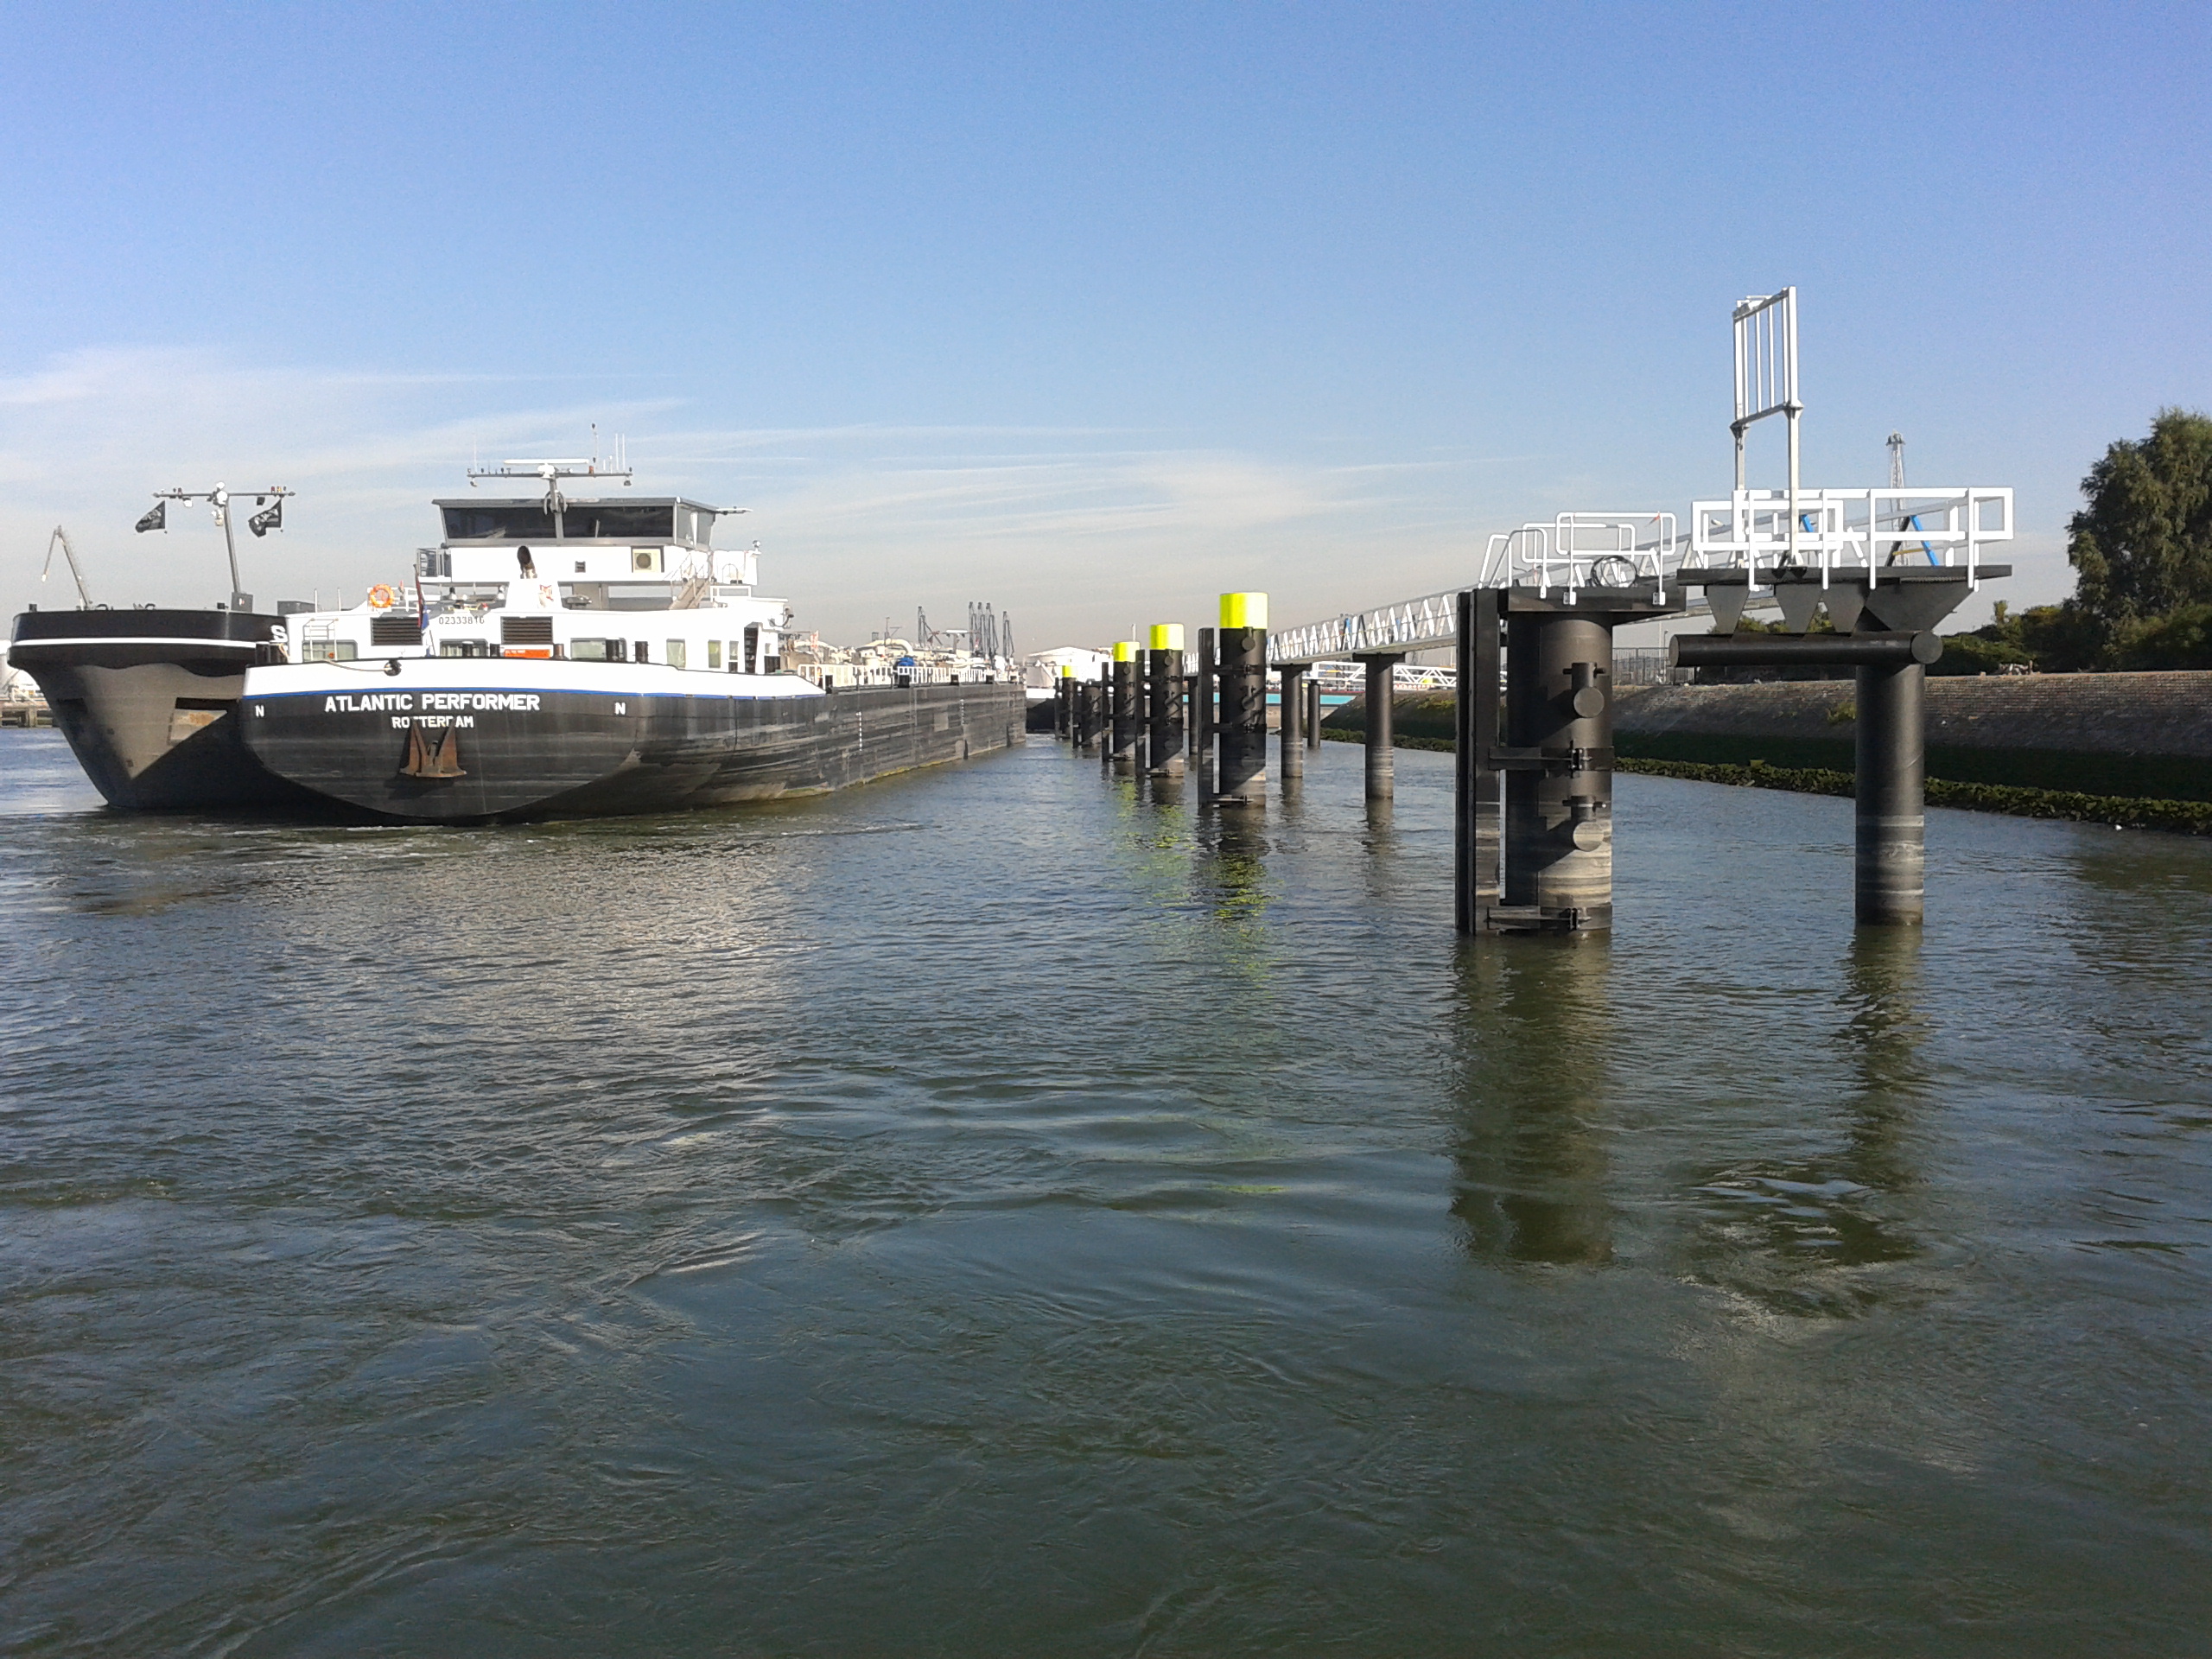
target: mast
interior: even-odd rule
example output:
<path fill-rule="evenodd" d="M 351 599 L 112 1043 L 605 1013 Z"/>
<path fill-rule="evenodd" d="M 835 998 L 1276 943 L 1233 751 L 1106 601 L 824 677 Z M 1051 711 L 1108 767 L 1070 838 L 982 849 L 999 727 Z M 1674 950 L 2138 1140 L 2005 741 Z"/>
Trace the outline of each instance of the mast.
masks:
<path fill-rule="evenodd" d="M 191 491 L 177 488 L 155 493 L 157 503 L 162 504 L 137 521 L 137 531 L 166 530 L 165 503 L 172 500 L 182 503 L 202 501 L 210 505 L 219 526 L 224 531 L 231 585 L 228 604 L 232 610 L 251 611 L 253 596 L 243 591 L 231 516 L 231 493 L 220 480 L 209 491 Z M 251 518 L 248 527 L 257 538 L 283 525 L 283 500 L 297 493 L 277 485 L 255 491 L 255 506 L 264 509 Z"/>

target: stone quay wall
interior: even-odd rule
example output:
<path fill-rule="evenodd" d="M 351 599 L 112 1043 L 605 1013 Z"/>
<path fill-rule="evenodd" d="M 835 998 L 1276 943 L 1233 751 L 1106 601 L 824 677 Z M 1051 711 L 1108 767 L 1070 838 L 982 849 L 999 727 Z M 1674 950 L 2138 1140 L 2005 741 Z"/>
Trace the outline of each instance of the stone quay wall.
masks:
<path fill-rule="evenodd" d="M 1933 778 L 2142 798 L 2212 800 L 2212 671 L 2162 672 L 1929 677 L 1927 683 L 1928 772 Z M 1854 686 L 1849 680 L 1639 687 L 1619 693 L 1615 725 L 1617 751 L 1625 758 L 1726 765 L 1849 770 L 1854 766 Z M 1394 706 L 1400 736 L 1447 744 L 1454 729 L 1452 693 L 1400 694 Z M 1325 726 L 1338 733 L 1364 732 L 1363 699 L 1333 710 Z"/>

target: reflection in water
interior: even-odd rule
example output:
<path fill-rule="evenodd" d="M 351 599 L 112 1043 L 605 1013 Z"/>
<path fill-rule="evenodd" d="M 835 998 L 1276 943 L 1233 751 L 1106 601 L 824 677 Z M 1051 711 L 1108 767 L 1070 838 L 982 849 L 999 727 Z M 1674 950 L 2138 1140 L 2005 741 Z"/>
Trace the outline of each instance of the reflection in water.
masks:
<path fill-rule="evenodd" d="M 1857 1084 L 1840 1103 L 1841 1144 L 1835 1150 L 1795 1159 L 1746 1159 L 1708 1173 L 1694 1189 L 1708 1216 L 1697 1246 L 1700 1275 L 1731 1285 L 1783 1311 L 1840 1315 L 1859 1313 L 1880 1299 L 1880 1281 L 1863 1270 L 1909 1260 L 1920 1254 L 1898 1200 L 1923 1184 L 1912 1137 L 1929 1083 L 1922 1048 L 1929 1034 L 1921 976 L 1922 937 L 1917 930 L 1859 929 L 1843 968 L 1842 1022 L 1830 1044 Z"/>
<path fill-rule="evenodd" d="M 2207 1263 L 2212 1263 L 2212 964 L 2167 940 L 2212 934 L 2212 899 L 2090 891 L 2057 864 L 2074 829 L 1990 820 L 1943 880 L 1941 925 L 1853 946 L 1834 906 L 1758 904 L 1821 866 L 1848 885 L 1847 803 L 1624 777 L 1637 912 L 1608 943 L 1451 939 L 1447 768 L 1402 756 L 1394 854 L 1370 853 L 1356 749 L 1313 759 L 1303 815 L 1172 811 L 1052 742 L 789 805 L 600 824 L 354 831 L 9 815 L 14 732 L 0 742 L 0 1405 L 29 1432 L 0 1435 L 5 1625 L 35 1652 L 1261 1653 L 2072 1654 L 2109 1630 L 2126 1652 L 2195 1652 L 2212 1619 Z M 1802 1318 L 1858 1294 L 1882 1314 L 1844 1327 Z M 1716 857 L 1717 816 L 1759 827 Z M 1757 1181 L 1799 1180 L 1796 1221 Z"/>
<path fill-rule="evenodd" d="M 1457 955 L 1459 1097 L 1455 1213 L 1464 1226 L 1469 1252 L 1483 1259 L 1523 1262 L 1598 1265 L 1612 1256 L 1611 1206 L 1605 1190 L 1608 1166 L 1601 1122 L 1608 1102 L 1613 1028 L 1607 993 L 1610 953 L 1606 940 L 1503 939 L 1470 942 Z"/>
<path fill-rule="evenodd" d="M 2212 893 L 2212 849 L 2193 839 L 2152 833 L 2108 830 L 2100 824 L 2078 825 L 2064 857 L 2051 860 L 2051 874 L 2098 893 L 2133 899 L 2147 892 L 2186 894 L 2200 899 Z M 2164 915 L 2178 931 L 2186 928 L 2186 918 L 2200 912 L 2198 905 L 2168 908 Z M 2079 919 L 2090 925 L 2104 919 L 2101 906 L 2082 906 Z M 2133 912 L 2128 919 L 2138 925 L 2158 918 L 2155 911 L 2149 916 Z"/>
<path fill-rule="evenodd" d="M 1861 1089 L 1847 1107 L 1847 1166 L 1870 1188 L 1896 1193 L 1919 1185 L 1922 1176 L 1907 1145 L 1910 1128 L 1928 1091 L 1928 1074 L 1923 1048 L 1929 1034 L 1922 982 L 1922 938 L 1914 929 L 1857 929 L 1846 971 L 1850 1020 L 1837 1041 L 1856 1069 Z"/>
<path fill-rule="evenodd" d="M 1268 904 L 1265 855 L 1268 845 L 1264 815 L 1245 809 L 1230 809 L 1205 815 L 1198 824 L 1197 856 L 1192 871 L 1193 888 L 1200 901 L 1217 921 L 1248 928 L 1256 927 Z"/>

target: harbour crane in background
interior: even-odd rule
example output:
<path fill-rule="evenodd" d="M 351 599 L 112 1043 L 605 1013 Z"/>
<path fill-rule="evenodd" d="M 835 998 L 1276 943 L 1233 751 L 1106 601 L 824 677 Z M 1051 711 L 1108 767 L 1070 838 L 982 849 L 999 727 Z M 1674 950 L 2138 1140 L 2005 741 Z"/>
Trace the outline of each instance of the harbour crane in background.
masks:
<path fill-rule="evenodd" d="M 978 654 L 986 657 L 1011 658 L 1015 654 L 1010 614 L 1000 615 L 989 603 L 970 604 L 969 636 L 972 649 Z"/>
<path fill-rule="evenodd" d="M 1900 432 L 1893 430 L 1885 442 L 1890 455 L 1889 487 L 1894 491 L 1903 491 L 1906 486 L 1904 455 L 1905 440 Z M 1899 541 L 1891 543 L 1887 562 L 1894 565 L 1907 546 L 1905 543 Z M 1918 515 L 1907 515 L 1900 523 L 1899 528 L 1915 530 L 1920 529 Z M 1923 541 L 1919 549 L 1930 564 L 1936 563 L 1934 552 L 1929 543 Z"/>
<path fill-rule="evenodd" d="M 928 625 L 925 609 L 918 606 L 914 644 L 922 648 L 956 651 L 965 650 L 981 657 L 1012 658 L 1015 652 L 1010 615 L 997 614 L 991 604 L 971 602 L 969 606 L 969 626 L 963 630 L 936 629 Z"/>
<path fill-rule="evenodd" d="M 82 575 L 81 569 L 64 527 L 57 524 L 51 533 L 41 578 L 43 582 L 50 574 L 52 557 L 55 547 L 58 543 L 66 557 L 70 572 L 78 591 L 83 609 L 89 610 L 95 607 Z"/>

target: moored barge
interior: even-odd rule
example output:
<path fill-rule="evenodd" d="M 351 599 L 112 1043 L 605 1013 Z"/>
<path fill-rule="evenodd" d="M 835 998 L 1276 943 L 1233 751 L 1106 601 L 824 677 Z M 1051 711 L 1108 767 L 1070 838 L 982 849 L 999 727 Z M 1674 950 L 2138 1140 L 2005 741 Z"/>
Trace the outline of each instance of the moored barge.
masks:
<path fill-rule="evenodd" d="M 568 499 L 563 480 L 620 478 L 589 463 L 530 461 L 471 474 L 543 479 L 540 499 L 439 500 L 445 537 L 418 555 L 412 582 L 373 590 L 359 607 L 285 616 L 270 657 L 246 671 L 239 724 L 245 748 L 271 777 L 358 811 L 403 821 L 461 822 L 662 811 L 817 792 L 1008 746 L 1024 731 L 1025 695 L 1011 666 L 951 683 L 829 689 L 785 669 L 780 656 L 790 607 L 757 592 L 758 550 L 715 550 L 709 537 L 719 510 L 683 498 Z"/>
<path fill-rule="evenodd" d="M 268 772 L 240 742 L 238 711 L 248 670 L 257 655 L 272 658 L 280 618 L 232 609 L 100 608 L 25 612 L 13 620 L 9 660 L 35 679 L 59 727 L 92 782 L 111 806 L 136 811 L 299 808 L 312 798 Z"/>

